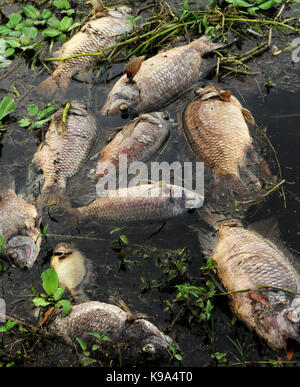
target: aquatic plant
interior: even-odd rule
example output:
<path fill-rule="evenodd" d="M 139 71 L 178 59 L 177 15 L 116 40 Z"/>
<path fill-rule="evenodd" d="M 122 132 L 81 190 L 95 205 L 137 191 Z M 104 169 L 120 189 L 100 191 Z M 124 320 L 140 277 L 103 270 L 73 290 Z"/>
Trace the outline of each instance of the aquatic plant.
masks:
<path fill-rule="evenodd" d="M 72 305 L 70 301 L 62 299 L 65 289 L 58 287 L 59 281 L 57 273 L 53 269 L 49 268 L 44 271 L 41 275 L 43 289 L 45 290 L 46 294 L 39 293 L 35 291 L 36 298 L 35 296 L 32 301 L 36 307 L 46 307 L 53 306 L 57 308 L 62 308 L 64 314 L 67 315 L 71 311 Z"/>
<path fill-rule="evenodd" d="M 40 109 L 37 104 L 31 104 L 27 109 L 29 116 L 26 116 L 19 120 L 18 123 L 21 127 L 25 127 L 29 129 L 30 130 L 37 129 L 41 128 L 44 124 L 50 121 L 51 119 L 50 115 L 52 114 L 59 109 L 59 107 L 54 105 L 55 104 L 49 103 L 51 104 L 48 104 L 44 107 Z"/>
<path fill-rule="evenodd" d="M 15 100 L 10 97 L 7 96 L 3 98 L 0 104 L 0 131 L 6 130 L 5 129 L 2 125 L 2 119 L 9 115 L 9 114 L 15 110 Z"/>

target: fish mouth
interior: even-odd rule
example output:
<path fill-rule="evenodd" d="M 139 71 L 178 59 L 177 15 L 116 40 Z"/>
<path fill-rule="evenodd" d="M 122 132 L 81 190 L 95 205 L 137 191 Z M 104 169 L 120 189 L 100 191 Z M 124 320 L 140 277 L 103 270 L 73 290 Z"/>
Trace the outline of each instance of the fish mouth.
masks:
<path fill-rule="evenodd" d="M 204 197 L 196 192 L 191 191 L 186 189 L 183 189 L 183 196 L 185 200 L 185 207 L 189 210 L 190 210 L 202 207 L 202 206 L 204 202 Z"/>
<path fill-rule="evenodd" d="M 7 253 L 16 265 L 22 269 L 30 269 L 33 265 L 39 253 L 39 249 L 35 243 L 32 238 L 25 236 L 16 236 L 11 238 L 7 244 Z"/>

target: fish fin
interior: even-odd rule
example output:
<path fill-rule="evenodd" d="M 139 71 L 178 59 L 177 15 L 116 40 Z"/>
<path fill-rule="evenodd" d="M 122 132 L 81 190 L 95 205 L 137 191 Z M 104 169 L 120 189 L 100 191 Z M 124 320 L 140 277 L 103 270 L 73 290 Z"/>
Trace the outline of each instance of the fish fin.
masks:
<path fill-rule="evenodd" d="M 247 189 L 239 177 L 235 175 L 229 174 L 224 174 L 220 175 L 216 175 L 214 183 L 214 193 L 213 195 L 217 201 L 229 207 L 233 204 L 234 200 L 238 198 L 239 201 L 244 199 L 249 196 L 247 194 Z"/>
<path fill-rule="evenodd" d="M 231 96 L 232 94 L 230 90 L 225 90 L 227 91 L 220 91 L 219 97 L 222 101 L 229 102 L 230 102 Z M 249 113 L 251 114 L 250 111 Z"/>
<path fill-rule="evenodd" d="M 0 188 L 0 196 L 8 191 L 13 191 L 14 193 L 16 188 L 15 185 L 15 180 L 13 176 L 7 171 L 3 169 L 1 169 L 0 172 L 0 183 L 1 181 Z"/>
<path fill-rule="evenodd" d="M 145 314 L 141 313 L 129 313 L 131 312 L 127 313 L 126 319 L 126 323 L 128 324 L 132 324 L 133 323 L 137 320 L 142 319 L 146 319 L 149 317 Z"/>
<path fill-rule="evenodd" d="M 146 56 L 141 56 L 133 59 L 127 64 L 125 68 L 125 72 L 130 83 L 131 82 L 132 82 L 134 77 L 140 69 L 142 64 L 144 61 Z"/>
<path fill-rule="evenodd" d="M 207 200 L 201 208 L 196 210 L 199 217 L 207 225 L 214 231 L 218 230 L 219 224 L 226 222 L 230 222 L 234 226 L 241 226 L 241 221 L 239 216 L 235 214 L 230 210 L 221 204 L 217 203 L 213 200 Z M 205 246 L 205 242 L 203 238 L 204 247 Z"/>
<path fill-rule="evenodd" d="M 244 108 L 242 108 L 242 113 L 246 122 L 254 126 L 255 126 L 255 120 L 252 114 L 248 109 Z"/>
<path fill-rule="evenodd" d="M 199 227 L 198 234 L 198 240 L 200 245 L 201 251 L 205 257 L 211 257 L 215 248 L 218 238 L 216 231 L 212 230 L 205 227 Z"/>
<path fill-rule="evenodd" d="M 51 75 L 43 81 L 38 85 L 36 91 L 39 95 L 50 98 L 54 96 L 59 92 L 61 97 L 62 96 L 66 93 L 69 83 L 69 78 L 67 77 L 62 77 L 62 76 L 58 78 Z"/>
<path fill-rule="evenodd" d="M 92 83 L 93 76 L 93 72 L 94 68 L 90 68 L 79 72 L 73 76 L 73 80 L 74 79 L 80 82 L 85 83 Z"/>
<path fill-rule="evenodd" d="M 222 48 L 226 46 L 231 43 L 218 42 L 214 42 L 212 39 L 205 35 L 203 35 L 203 36 L 198 39 L 197 39 L 191 43 L 191 45 L 201 52 L 202 56 L 208 53 L 217 49 Z"/>
<path fill-rule="evenodd" d="M 262 186 L 261 180 L 264 182 L 270 182 L 274 183 L 276 179 L 271 173 L 268 166 L 266 161 L 259 155 L 251 144 L 245 151 L 245 155 L 243 159 L 239 164 L 239 171 L 241 178 L 245 185 L 249 186 L 249 191 L 253 193 L 256 192 L 262 191 L 263 187 Z"/>
<path fill-rule="evenodd" d="M 216 67 L 217 63 L 216 59 L 212 58 L 208 58 L 210 59 L 202 59 L 199 72 L 199 79 L 202 78 L 204 78 L 212 72 Z"/>
<path fill-rule="evenodd" d="M 70 208 L 71 206 L 69 198 L 66 195 L 61 187 L 51 186 L 42 191 L 37 200 L 37 206 L 40 210 L 44 209 L 48 207 L 48 209 L 52 207 L 53 206 L 57 206 L 66 210 Z"/>

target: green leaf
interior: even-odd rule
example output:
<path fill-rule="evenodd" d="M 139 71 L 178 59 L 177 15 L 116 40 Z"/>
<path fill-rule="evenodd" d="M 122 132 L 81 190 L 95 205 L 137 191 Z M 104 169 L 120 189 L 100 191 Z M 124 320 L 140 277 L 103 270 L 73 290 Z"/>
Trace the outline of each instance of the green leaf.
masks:
<path fill-rule="evenodd" d="M 35 104 L 31 104 L 27 109 L 28 113 L 32 115 L 36 115 L 38 113 L 39 109 L 39 107 Z"/>
<path fill-rule="evenodd" d="M 54 305 L 58 308 L 62 307 L 63 309 L 63 313 L 66 315 L 70 313 L 72 306 L 71 302 L 67 300 L 61 300 L 59 301 Z"/>
<path fill-rule="evenodd" d="M 38 307 L 38 306 L 42 306 L 43 307 L 47 306 L 51 304 L 52 303 L 47 301 L 43 298 L 41 297 L 37 297 L 33 299 L 33 304 Z"/>
<path fill-rule="evenodd" d="M 27 5 L 23 7 L 23 11 L 27 17 L 34 19 L 40 17 L 40 12 L 36 8 L 31 5 Z"/>
<path fill-rule="evenodd" d="M 182 356 L 179 354 L 175 354 L 175 358 L 179 361 L 183 360 L 182 359 Z"/>
<path fill-rule="evenodd" d="M 97 332 L 90 332 L 92 333 L 87 333 L 95 337 L 99 340 L 101 340 L 101 335 Z"/>
<path fill-rule="evenodd" d="M 11 330 L 17 323 L 18 322 L 14 321 L 8 320 L 5 325 L 7 331 Z"/>
<path fill-rule="evenodd" d="M 8 34 L 12 31 L 7 27 L 2 25 L 0 27 L 0 36 L 3 36 Z"/>
<path fill-rule="evenodd" d="M 7 332 L 6 328 L 3 324 L 3 326 L 0 326 L 0 333 Z"/>
<path fill-rule="evenodd" d="M 63 18 L 60 23 L 60 30 L 62 31 L 66 31 L 72 26 L 73 22 L 73 18 L 66 16 L 64 17 Z"/>
<path fill-rule="evenodd" d="M 49 19 L 52 15 L 51 11 L 47 9 L 44 9 L 42 12 L 42 18 L 47 19 Z"/>
<path fill-rule="evenodd" d="M 256 11 L 260 8 L 258 7 L 251 7 L 247 9 L 247 10 L 250 15 L 257 16 L 257 15 Z"/>
<path fill-rule="evenodd" d="M 48 28 L 42 31 L 43 36 L 44 35 L 50 37 L 55 37 L 59 35 L 60 35 L 60 31 L 53 29 Z"/>
<path fill-rule="evenodd" d="M 55 28 L 56 29 L 60 29 L 60 22 L 54 15 L 48 19 L 47 24 L 51 27 Z"/>
<path fill-rule="evenodd" d="M 7 247 L 4 241 L 3 235 L 2 237 L 0 234 L 0 246 L 4 247 L 5 249 Z"/>
<path fill-rule="evenodd" d="M 15 49 L 11 47 L 7 49 L 6 49 L 5 53 L 5 57 L 8 57 L 14 54 L 15 50 Z"/>
<path fill-rule="evenodd" d="M 31 38 L 32 39 L 36 39 L 38 35 L 38 29 L 35 27 L 24 27 L 22 30 L 23 34 Z"/>
<path fill-rule="evenodd" d="M 57 273 L 52 269 L 50 268 L 48 269 L 46 269 L 41 275 L 42 281 L 43 279 L 43 285 L 42 283 L 43 288 L 46 292 L 49 295 L 53 295 L 53 294 L 56 290 L 58 287 L 58 282 L 59 282 Z"/>
<path fill-rule="evenodd" d="M 112 234 L 116 232 L 121 230 L 121 228 L 119 227 L 118 227 L 114 228 L 114 229 L 110 231 L 110 234 Z"/>
<path fill-rule="evenodd" d="M 21 38 L 21 42 L 23 46 L 27 46 L 29 45 L 31 41 L 29 37 L 25 36 L 24 36 Z"/>
<path fill-rule="evenodd" d="M 0 120 L 2 120 L 2 119 L 13 111 L 15 110 L 15 102 L 12 98 L 5 96 L 7 97 L 4 97 L 0 105 Z"/>
<path fill-rule="evenodd" d="M 70 4 L 68 0 L 54 0 L 53 3 L 54 6 L 60 9 L 66 9 L 66 10 L 70 9 Z"/>
<path fill-rule="evenodd" d="M 63 42 L 63 43 L 67 41 L 67 36 L 64 34 L 60 34 L 56 39 L 56 41 Z"/>
<path fill-rule="evenodd" d="M 17 26 L 19 22 L 22 18 L 22 16 L 21 15 L 17 13 L 12 13 L 14 14 L 9 15 L 9 22 L 5 25 L 9 28 L 13 28 Z"/>
<path fill-rule="evenodd" d="M 20 40 L 14 37 L 8 37 L 6 40 L 6 41 L 11 47 L 16 48 L 20 47 L 21 45 L 19 41 Z M 20 34 L 21 36 L 21 32 L 19 32 Z"/>
<path fill-rule="evenodd" d="M 65 289 L 63 288 L 57 288 L 53 295 L 54 300 L 56 301 L 60 300 L 64 293 Z"/>
<path fill-rule="evenodd" d="M 267 10 L 271 8 L 272 7 L 274 3 L 273 0 L 269 0 L 259 5 L 259 8 L 263 10 Z"/>
<path fill-rule="evenodd" d="M 129 243 L 129 241 L 127 237 L 123 234 L 122 233 L 119 237 L 120 240 L 126 245 L 130 244 Z"/>
<path fill-rule="evenodd" d="M 100 348 L 100 346 L 96 344 L 95 343 L 92 347 L 92 351 L 94 351 Z"/>
<path fill-rule="evenodd" d="M 82 350 L 85 351 L 86 351 L 87 347 L 86 343 L 81 339 L 80 338 L 76 338 L 76 340 L 79 344 Z"/>
<path fill-rule="evenodd" d="M 18 124 L 22 127 L 26 127 L 30 126 L 32 122 L 26 117 L 23 117 L 22 119 L 18 121 Z"/>
<path fill-rule="evenodd" d="M 50 121 L 50 118 L 48 118 L 43 120 L 37 121 L 34 123 L 33 128 L 37 129 L 42 127 L 46 122 Z"/>
<path fill-rule="evenodd" d="M 75 28 L 81 25 L 80 24 L 79 22 L 74 22 L 76 23 L 71 24 L 73 25 L 67 30 L 70 31 Z"/>
<path fill-rule="evenodd" d="M 39 120 L 43 119 L 46 115 L 51 114 L 57 111 L 58 109 L 58 107 L 54 106 L 47 106 L 41 110 L 37 116 L 38 121 Z"/>

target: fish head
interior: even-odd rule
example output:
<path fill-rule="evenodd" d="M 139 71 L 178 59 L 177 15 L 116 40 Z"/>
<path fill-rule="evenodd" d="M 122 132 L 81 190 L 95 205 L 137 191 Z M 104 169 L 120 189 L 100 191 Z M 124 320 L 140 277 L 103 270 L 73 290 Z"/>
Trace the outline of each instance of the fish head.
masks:
<path fill-rule="evenodd" d="M 70 243 L 59 243 L 56 247 L 51 258 L 51 262 L 50 260 L 51 265 L 53 268 L 57 266 L 61 261 L 71 257 L 75 250 L 74 249 L 71 245 Z"/>
<path fill-rule="evenodd" d="M 178 345 L 175 343 L 173 339 L 166 335 L 152 335 L 154 336 L 149 336 L 147 339 L 142 342 L 142 351 L 146 354 L 147 354 L 156 359 L 164 360 L 168 360 L 172 357 L 172 353 L 171 348 L 172 347 L 175 349 L 179 349 Z"/>
<path fill-rule="evenodd" d="M 23 269 L 23 268 L 30 269 L 33 265 L 37 258 L 40 250 L 40 239 L 36 241 L 31 237 L 27 236 L 19 235 L 13 237 L 8 241 L 7 246 L 7 251 L 6 249 L 8 255 L 17 266 Z"/>
<path fill-rule="evenodd" d="M 182 188 L 182 193 L 185 204 L 185 208 L 189 210 L 194 210 L 192 209 L 200 208 L 203 204 L 204 200 L 204 196 L 199 193 L 195 191 L 192 191 L 188 189 L 184 188 Z"/>
<path fill-rule="evenodd" d="M 117 114 L 130 114 L 135 112 L 135 108 L 138 104 L 140 100 L 140 92 L 138 88 L 135 83 L 129 83 L 126 75 L 124 75 L 114 86 L 112 90 L 109 94 L 105 103 L 101 110 L 101 114 L 105 116 Z"/>
<path fill-rule="evenodd" d="M 130 16 L 132 13 L 132 8 L 131 8 L 127 6 L 121 6 L 109 11 L 109 15 L 116 18 L 121 18 Z"/>
<path fill-rule="evenodd" d="M 260 312 L 256 315 L 256 319 L 258 330 L 261 335 L 267 342 L 270 347 L 277 350 L 280 349 L 287 350 L 288 340 L 296 341 L 300 342 L 300 298 L 298 297 L 291 302 L 289 301 L 276 305 L 274 310 L 267 309 L 262 305 L 260 305 Z"/>

